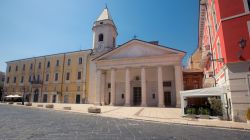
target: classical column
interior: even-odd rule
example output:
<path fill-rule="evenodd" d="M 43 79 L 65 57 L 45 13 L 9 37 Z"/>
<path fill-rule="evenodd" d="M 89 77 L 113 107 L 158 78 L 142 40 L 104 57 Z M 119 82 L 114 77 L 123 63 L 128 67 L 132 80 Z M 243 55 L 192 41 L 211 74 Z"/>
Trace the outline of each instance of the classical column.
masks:
<path fill-rule="evenodd" d="M 130 102 L 130 69 L 128 68 L 126 68 L 125 81 L 126 79 L 125 84 L 125 106 L 130 106 L 131 105 Z"/>
<path fill-rule="evenodd" d="M 106 81 L 105 83 L 106 79 L 106 73 L 102 71 L 101 76 L 101 104 L 104 105 L 105 103 L 105 99 L 106 87 L 105 89 Z"/>
<path fill-rule="evenodd" d="M 164 101 L 163 86 L 163 80 L 162 71 L 162 67 L 160 66 L 159 65 L 157 69 L 158 77 L 158 106 L 160 107 L 164 107 Z"/>
<path fill-rule="evenodd" d="M 174 66 L 175 68 L 175 80 L 176 94 L 176 107 L 180 107 L 181 106 L 180 91 L 184 90 L 183 89 L 183 80 L 182 69 L 180 65 L 176 65 Z"/>
<path fill-rule="evenodd" d="M 101 74 L 102 74 L 101 70 L 97 70 L 96 79 L 96 97 L 95 95 L 96 99 L 95 104 L 98 105 L 100 105 L 101 101 L 101 91 L 102 93 L 101 88 Z"/>
<path fill-rule="evenodd" d="M 142 96 L 141 94 L 142 98 L 142 101 L 141 106 L 147 106 L 146 99 L 147 101 L 146 90 L 146 72 L 144 67 L 142 67 L 141 70 L 141 92 Z"/>
<path fill-rule="evenodd" d="M 115 105 L 115 77 L 116 79 L 115 74 L 115 69 L 111 69 L 111 100 L 110 105 Z"/>

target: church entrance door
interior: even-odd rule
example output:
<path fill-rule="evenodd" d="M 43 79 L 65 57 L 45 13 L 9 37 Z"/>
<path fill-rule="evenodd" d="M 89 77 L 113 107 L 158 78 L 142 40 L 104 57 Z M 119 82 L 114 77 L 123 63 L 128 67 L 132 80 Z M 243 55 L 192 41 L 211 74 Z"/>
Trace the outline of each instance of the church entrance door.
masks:
<path fill-rule="evenodd" d="M 171 92 L 167 91 L 169 92 L 164 92 L 164 103 L 166 107 L 171 106 Z"/>
<path fill-rule="evenodd" d="M 39 96 L 39 91 L 40 90 L 36 89 L 34 95 L 33 102 L 38 102 Z"/>
<path fill-rule="evenodd" d="M 133 105 L 137 106 L 141 105 L 141 87 L 134 87 L 133 90 Z"/>

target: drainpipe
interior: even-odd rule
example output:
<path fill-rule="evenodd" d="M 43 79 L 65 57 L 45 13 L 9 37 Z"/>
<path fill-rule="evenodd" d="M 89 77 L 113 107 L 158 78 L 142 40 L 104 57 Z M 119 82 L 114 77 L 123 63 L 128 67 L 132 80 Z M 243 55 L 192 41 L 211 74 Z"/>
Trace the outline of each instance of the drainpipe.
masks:
<path fill-rule="evenodd" d="M 41 81 L 41 93 L 43 95 L 43 87 L 44 87 L 44 84 L 43 84 L 44 83 L 44 73 L 45 73 L 45 67 L 46 65 L 45 65 L 46 64 L 46 57 L 44 56 L 44 67 L 43 67 L 43 72 L 42 72 L 42 81 Z M 48 99 L 47 99 L 47 102 L 48 102 Z M 48 98 L 48 96 L 47 97 Z M 39 65 L 39 64 L 38 64 Z M 39 66 L 38 67 L 39 67 Z M 48 94 L 47 94 L 48 95 Z M 43 98 L 43 97 L 42 97 Z M 43 101 L 42 102 L 43 102 Z"/>
<path fill-rule="evenodd" d="M 63 93 L 62 95 L 63 88 L 64 76 L 64 72 L 65 58 L 65 54 L 64 52 L 63 62 L 62 75 L 61 89 L 61 94 L 60 92 L 61 96 L 61 101 L 62 103 L 62 99 Z"/>

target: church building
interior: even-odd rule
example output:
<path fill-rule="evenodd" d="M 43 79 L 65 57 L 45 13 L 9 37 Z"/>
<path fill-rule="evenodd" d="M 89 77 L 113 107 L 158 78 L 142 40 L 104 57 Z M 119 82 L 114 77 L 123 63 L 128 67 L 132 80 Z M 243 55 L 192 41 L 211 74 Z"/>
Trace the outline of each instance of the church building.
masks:
<path fill-rule="evenodd" d="M 180 107 L 180 98 L 179 93 L 183 88 L 182 66 L 181 62 L 185 54 L 185 52 L 175 49 L 163 46 L 156 41 L 149 42 L 136 39 L 132 39 L 116 48 L 117 29 L 107 8 L 105 8 L 93 26 L 93 45 L 89 60 L 89 72 L 88 76 L 89 84 L 87 85 L 88 89 L 88 99 L 89 103 L 93 103 L 98 105 L 141 106 L 156 106 L 163 107 L 165 106 Z"/>

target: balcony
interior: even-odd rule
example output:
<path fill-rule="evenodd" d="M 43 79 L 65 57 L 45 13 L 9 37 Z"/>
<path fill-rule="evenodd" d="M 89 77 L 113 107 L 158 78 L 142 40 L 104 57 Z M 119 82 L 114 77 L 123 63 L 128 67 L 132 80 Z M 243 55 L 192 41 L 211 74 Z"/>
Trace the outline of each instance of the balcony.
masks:
<path fill-rule="evenodd" d="M 34 80 L 29 82 L 31 83 L 29 84 L 34 85 L 42 85 L 43 83 L 43 81 L 39 80 Z"/>

